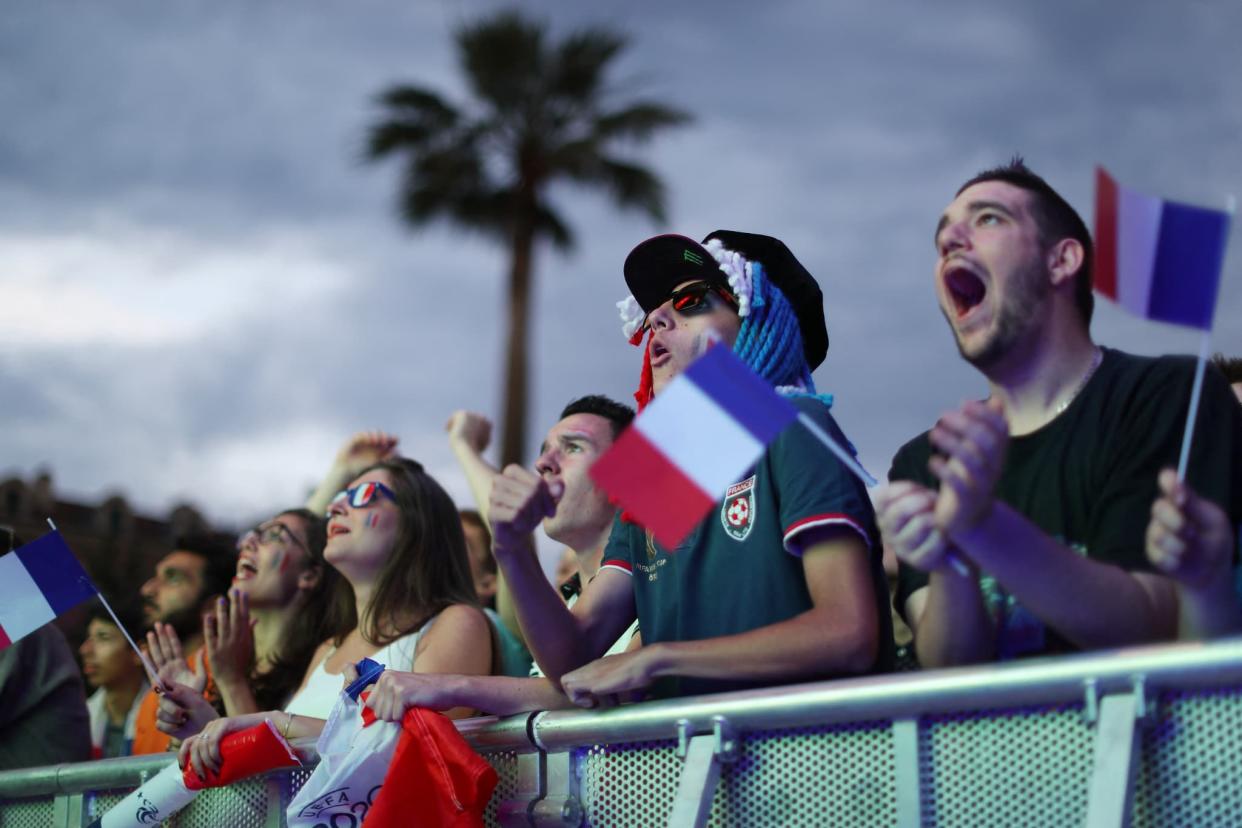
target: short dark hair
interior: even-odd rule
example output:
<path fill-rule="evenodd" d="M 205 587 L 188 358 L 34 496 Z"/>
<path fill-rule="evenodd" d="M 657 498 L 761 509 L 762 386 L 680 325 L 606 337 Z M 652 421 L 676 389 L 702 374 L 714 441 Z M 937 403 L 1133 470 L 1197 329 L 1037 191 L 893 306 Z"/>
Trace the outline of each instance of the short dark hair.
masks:
<path fill-rule="evenodd" d="M 1008 164 L 982 171 L 958 188 L 957 195 L 973 185 L 987 181 L 1002 181 L 1032 193 L 1033 215 L 1039 230 L 1041 244 L 1046 248 L 1065 238 L 1073 238 L 1082 245 L 1084 253 L 1083 263 L 1076 276 L 1075 303 L 1085 325 L 1089 325 L 1093 314 L 1094 302 L 1093 291 L 1093 243 L 1088 229 L 1076 210 L 1041 177 L 1029 169 L 1021 156 L 1015 156 Z"/>
<path fill-rule="evenodd" d="M 1217 353 L 1212 357 L 1211 362 L 1225 377 L 1230 384 L 1234 384 L 1242 382 L 1242 357 L 1227 357 L 1221 353 Z"/>
<path fill-rule="evenodd" d="M 575 414 L 591 414 L 605 418 L 611 423 L 614 441 L 628 427 L 635 417 L 635 413 L 632 408 L 602 395 L 587 395 L 572 401 L 563 409 L 560 415 L 560 419 L 564 419 Z"/>
<path fill-rule="evenodd" d="M 141 602 L 133 599 L 112 602 L 112 606 L 118 618 L 131 637 L 140 638 L 143 632 L 147 629 L 143 615 Z M 101 600 L 88 602 L 86 623 L 96 620 L 115 626 L 116 622 Z"/>
<path fill-rule="evenodd" d="M 174 540 L 173 549 L 190 553 L 202 558 L 204 565 L 200 602 L 211 596 L 227 594 L 236 573 L 237 561 L 236 549 L 226 537 L 212 533 L 193 533 L 180 536 Z"/>

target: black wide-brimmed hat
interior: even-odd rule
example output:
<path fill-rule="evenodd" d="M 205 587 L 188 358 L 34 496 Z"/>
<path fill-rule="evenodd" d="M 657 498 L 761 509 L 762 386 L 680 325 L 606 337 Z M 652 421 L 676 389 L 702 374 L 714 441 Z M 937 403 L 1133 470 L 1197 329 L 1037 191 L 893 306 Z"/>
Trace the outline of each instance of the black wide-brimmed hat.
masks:
<path fill-rule="evenodd" d="M 740 254 L 750 261 L 761 263 L 768 278 L 775 284 L 790 303 L 797 317 L 808 365 L 813 371 L 826 357 L 829 342 L 824 314 L 822 293 L 816 281 L 794 256 L 784 243 L 774 237 L 738 231 L 717 230 L 707 235 L 703 243 L 715 238 L 726 248 Z M 700 244 L 685 236 L 667 234 L 654 237 L 637 245 L 626 258 L 623 271 L 630 291 L 644 311 L 649 313 L 668 299 L 671 292 L 677 285 L 692 280 L 714 281 L 727 286 L 727 277 L 710 253 Z"/>

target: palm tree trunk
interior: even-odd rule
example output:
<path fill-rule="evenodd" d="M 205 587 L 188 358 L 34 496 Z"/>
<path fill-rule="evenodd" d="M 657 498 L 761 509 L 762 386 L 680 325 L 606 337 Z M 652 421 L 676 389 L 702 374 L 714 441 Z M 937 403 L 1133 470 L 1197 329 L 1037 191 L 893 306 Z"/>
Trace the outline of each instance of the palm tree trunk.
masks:
<path fill-rule="evenodd" d="M 518 217 L 514 232 L 509 287 L 507 344 L 505 362 L 502 434 L 500 460 L 502 468 L 512 463 L 521 464 L 523 460 L 527 413 L 528 363 L 528 330 L 534 235 L 533 222 L 529 216 Z"/>

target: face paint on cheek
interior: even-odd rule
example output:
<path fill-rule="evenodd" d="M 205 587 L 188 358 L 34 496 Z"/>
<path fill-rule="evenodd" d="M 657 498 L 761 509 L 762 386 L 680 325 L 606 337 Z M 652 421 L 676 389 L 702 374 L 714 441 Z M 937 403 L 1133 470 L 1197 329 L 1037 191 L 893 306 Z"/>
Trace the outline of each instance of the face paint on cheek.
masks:
<path fill-rule="evenodd" d="M 372 512 L 367 515 L 366 524 L 367 528 L 374 528 L 378 523 L 378 513 Z"/>
<path fill-rule="evenodd" d="M 285 573 L 290 562 L 290 557 L 286 555 L 284 550 L 277 550 L 275 553 L 277 567 L 280 573 Z"/>

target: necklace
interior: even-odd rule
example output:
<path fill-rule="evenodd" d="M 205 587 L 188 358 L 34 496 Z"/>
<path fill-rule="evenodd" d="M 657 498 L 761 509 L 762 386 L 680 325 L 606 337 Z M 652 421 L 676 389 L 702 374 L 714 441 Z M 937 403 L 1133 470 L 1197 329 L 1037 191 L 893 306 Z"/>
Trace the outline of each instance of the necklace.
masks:
<path fill-rule="evenodd" d="M 1061 415 L 1081 392 L 1085 387 L 1098 368 L 1102 361 L 1102 350 L 1097 346 L 1094 350 L 1094 354 L 1091 364 L 1085 374 L 1069 396 L 1059 403 L 1055 411 L 1054 417 Z"/>

